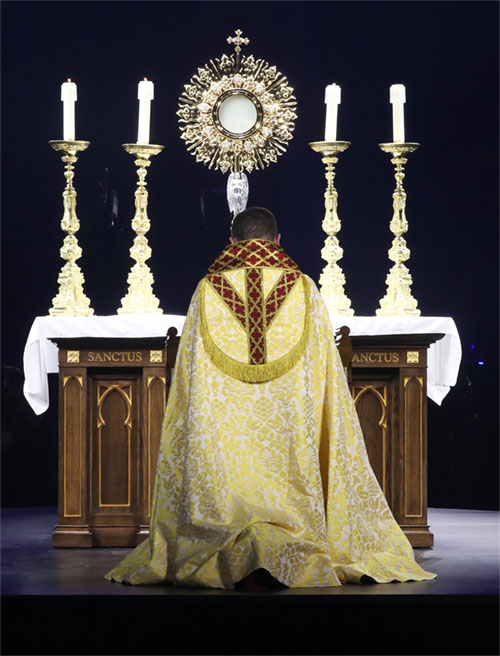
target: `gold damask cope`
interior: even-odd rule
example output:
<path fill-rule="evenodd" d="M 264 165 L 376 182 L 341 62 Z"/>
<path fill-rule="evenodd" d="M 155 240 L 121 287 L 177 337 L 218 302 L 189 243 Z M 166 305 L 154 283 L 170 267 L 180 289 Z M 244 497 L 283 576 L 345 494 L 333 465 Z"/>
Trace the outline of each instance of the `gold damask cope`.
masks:
<path fill-rule="evenodd" d="M 195 291 L 184 325 L 162 433 L 152 507 L 150 537 L 106 575 L 106 579 L 140 585 L 164 582 L 179 585 L 229 589 L 255 569 L 264 568 L 282 583 L 292 588 L 337 586 L 347 582 L 358 582 L 365 574 L 380 582 L 433 579 L 434 575 L 423 570 L 415 561 L 412 549 L 393 516 L 370 465 L 358 419 L 348 387 L 325 305 L 313 282 L 304 275 L 310 307 L 311 326 L 303 355 L 284 375 L 262 383 L 250 384 L 226 374 L 212 362 L 204 346 L 201 325 L 201 286 Z"/>

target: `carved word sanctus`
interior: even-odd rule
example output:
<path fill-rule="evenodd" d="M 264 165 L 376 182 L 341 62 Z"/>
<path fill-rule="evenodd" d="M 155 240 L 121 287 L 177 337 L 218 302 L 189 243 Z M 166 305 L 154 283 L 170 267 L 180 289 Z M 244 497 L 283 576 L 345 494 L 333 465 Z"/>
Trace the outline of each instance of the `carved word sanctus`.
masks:
<path fill-rule="evenodd" d="M 88 362 L 141 362 L 144 360 L 141 352 L 88 352 Z"/>
<path fill-rule="evenodd" d="M 397 352 L 371 352 L 367 353 L 354 353 L 352 363 L 360 364 L 364 363 L 375 364 L 394 364 L 400 362 L 399 355 Z"/>

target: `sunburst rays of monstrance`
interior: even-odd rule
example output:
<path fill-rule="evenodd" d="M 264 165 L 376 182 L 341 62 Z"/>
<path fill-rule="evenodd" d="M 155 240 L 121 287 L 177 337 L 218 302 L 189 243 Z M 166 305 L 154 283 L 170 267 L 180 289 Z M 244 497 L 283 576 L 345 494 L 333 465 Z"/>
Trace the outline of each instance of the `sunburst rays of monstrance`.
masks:
<path fill-rule="evenodd" d="M 234 45 L 236 51 L 230 55 L 224 54 L 198 69 L 184 89 L 179 101 L 178 117 L 181 137 L 185 142 L 188 150 L 197 160 L 210 168 L 229 174 L 227 191 L 229 208 L 234 215 L 246 207 L 248 196 L 248 181 L 245 173 L 265 168 L 285 152 L 293 134 L 297 102 L 285 76 L 263 59 L 255 59 L 253 55 L 242 54 L 242 46 L 249 44 L 249 39 L 242 36 L 242 30 L 236 30 L 234 37 L 228 37 L 227 42 Z"/>

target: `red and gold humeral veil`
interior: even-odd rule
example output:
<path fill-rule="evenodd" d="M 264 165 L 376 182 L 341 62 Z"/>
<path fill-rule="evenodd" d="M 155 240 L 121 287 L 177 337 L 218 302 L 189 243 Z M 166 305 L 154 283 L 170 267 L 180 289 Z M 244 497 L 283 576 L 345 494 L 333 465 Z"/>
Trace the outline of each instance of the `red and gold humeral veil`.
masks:
<path fill-rule="evenodd" d="M 324 303 L 315 285 L 275 242 L 264 240 L 247 240 L 227 247 L 214 262 L 193 295 L 182 334 L 162 432 L 152 506 L 150 536 L 105 577 L 110 580 L 140 584 L 167 582 L 182 585 L 229 588 L 257 568 L 267 569 L 273 577 L 290 587 L 323 587 L 358 581 L 365 574 L 380 582 L 434 579 L 416 563 L 411 545 L 396 522 L 370 466 L 357 414 L 351 397 Z"/>

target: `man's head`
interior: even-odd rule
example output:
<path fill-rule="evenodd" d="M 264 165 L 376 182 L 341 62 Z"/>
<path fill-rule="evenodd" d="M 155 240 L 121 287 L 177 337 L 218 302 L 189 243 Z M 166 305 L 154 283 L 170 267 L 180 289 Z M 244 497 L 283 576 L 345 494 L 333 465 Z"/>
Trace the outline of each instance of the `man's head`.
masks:
<path fill-rule="evenodd" d="M 231 225 L 231 243 L 235 243 L 241 241 L 249 239 L 266 239 L 279 243 L 280 237 L 278 233 L 276 220 L 273 214 L 267 209 L 260 207 L 252 207 L 244 210 L 235 216 Z"/>

